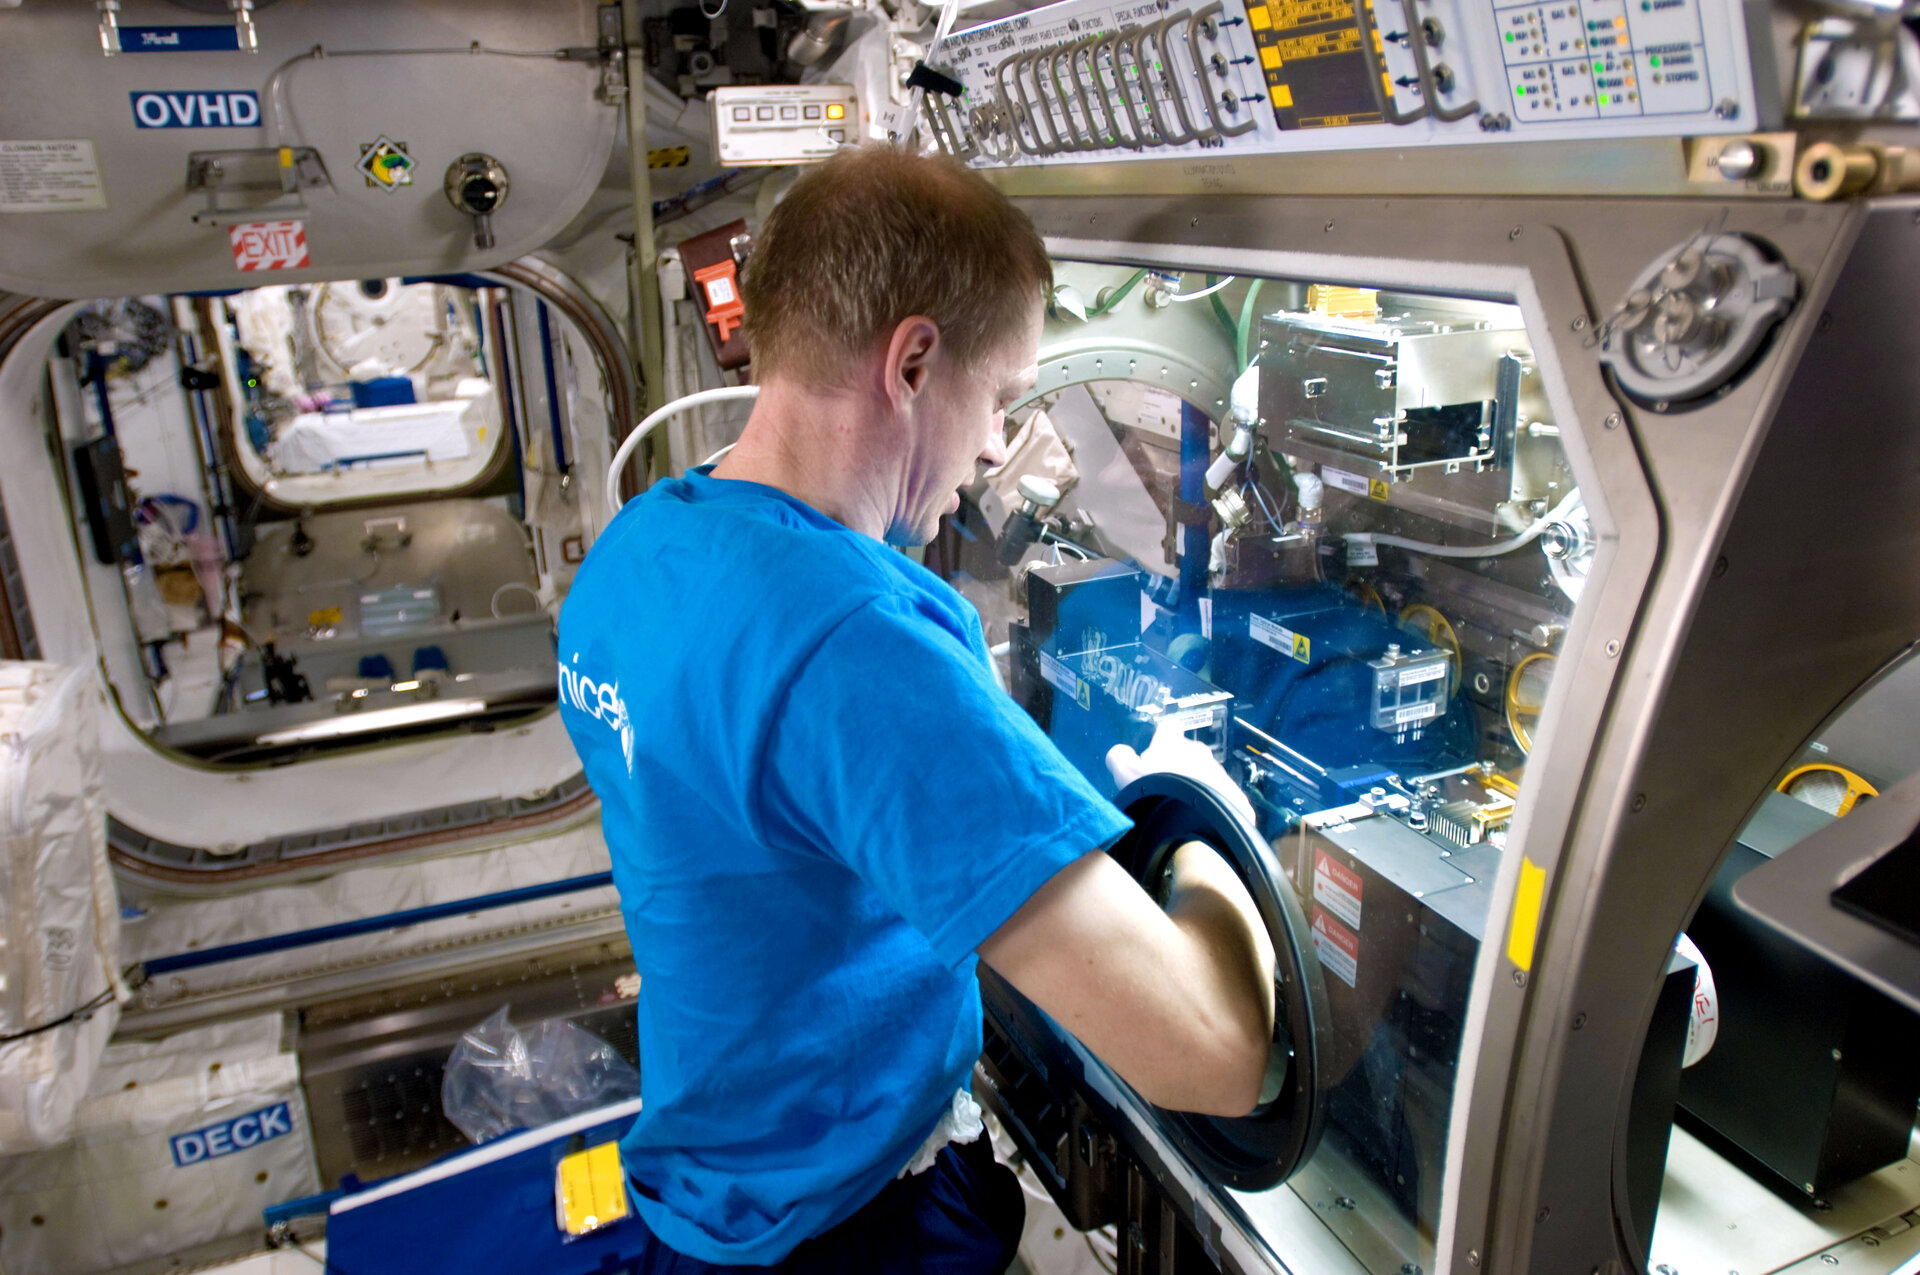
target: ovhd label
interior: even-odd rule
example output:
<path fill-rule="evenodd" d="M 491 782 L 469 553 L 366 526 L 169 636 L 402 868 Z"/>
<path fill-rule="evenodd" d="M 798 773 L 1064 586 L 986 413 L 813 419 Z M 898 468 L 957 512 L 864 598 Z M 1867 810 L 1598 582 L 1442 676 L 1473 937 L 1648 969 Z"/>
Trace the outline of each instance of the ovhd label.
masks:
<path fill-rule="evenodd" d="M 180 1167 L 239 1152 L 290 1133 L 293 1128 L 289 1104 L 281 1102 L 202 1129 L 172 1136 L 171 1146 L 174 1163 Z"/>
<path fill-rule="evenodd" d="M 261 118 L 257 92 L 220 90 L 207 92 L 142 91 L 130 93 L 131 104 L 137 127 L 142 129 L 163 128 L 251 128 L 260 126 Z"/>

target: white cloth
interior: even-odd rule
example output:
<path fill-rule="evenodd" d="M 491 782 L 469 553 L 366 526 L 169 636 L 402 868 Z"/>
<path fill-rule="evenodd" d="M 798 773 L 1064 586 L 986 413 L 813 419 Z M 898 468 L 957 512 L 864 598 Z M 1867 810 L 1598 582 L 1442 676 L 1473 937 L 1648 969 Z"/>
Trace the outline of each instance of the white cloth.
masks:
<path fill-rule="evenodd" d="M 981 1109 L 967 1090 L 962 1089 L 956 1092 L 939 1122 L 915 1154 L 896 1176 L 896 1180 L 916 1175 L 932 1167 L 940 1151 L 949 1144 L 973 1142 L 982 1134 L 985 1127 Z"/>
<path fill-rule="evenodd" d="M 462 418 L 470 410 L 478 410 L 475 399 L 453 399 L 433 402 L 351 410 L 347 412 L 303 413 L 287 423 L 269 449 L 271 462 L 278 471 L 291 474 L 318 473 L 331 463 L 365 457 L 425 452 L 428 460 L 435 463 L 466 458 L 471 450 L 468 432 Z"/>

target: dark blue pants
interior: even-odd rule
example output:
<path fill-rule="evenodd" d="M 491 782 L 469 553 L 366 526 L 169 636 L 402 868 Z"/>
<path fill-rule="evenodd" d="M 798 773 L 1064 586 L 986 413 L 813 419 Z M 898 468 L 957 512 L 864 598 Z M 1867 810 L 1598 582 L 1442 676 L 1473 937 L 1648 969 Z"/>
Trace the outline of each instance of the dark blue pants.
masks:
<path fill-rule="evenodd" d="M 972 1143 L 947 1146 L 929 1170 L 889 1184 L 861 1210 L 826 1233 L 802 1243 L 786 1260 L 773 1267 L 718 1266 L 679 1254 L 654 1239 L 631 1270 L 637 1275 L 729 1275 L 734 1272 L 774 1272 L 790 1275 L 1002 1275 L 1014 1258 L 1025 1219 L 1024 1195 L 1013 1173 L 994 1159 L 990 1140 L 983 1136 Z"/>

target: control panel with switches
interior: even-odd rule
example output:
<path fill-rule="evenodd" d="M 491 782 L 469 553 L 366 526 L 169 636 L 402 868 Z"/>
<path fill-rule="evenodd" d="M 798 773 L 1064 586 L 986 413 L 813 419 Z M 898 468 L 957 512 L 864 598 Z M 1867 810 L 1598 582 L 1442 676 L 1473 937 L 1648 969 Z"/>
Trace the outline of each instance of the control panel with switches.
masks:
<path fill-rule="evenodd" d="M 708 95 L 718 160 L 723 164 L 740 166 L 793 164 L 824 159 L 842 146 L 861 140 L 855 91 L 846 85 L 802 85 L 734 86 L 714 88 Z"/>

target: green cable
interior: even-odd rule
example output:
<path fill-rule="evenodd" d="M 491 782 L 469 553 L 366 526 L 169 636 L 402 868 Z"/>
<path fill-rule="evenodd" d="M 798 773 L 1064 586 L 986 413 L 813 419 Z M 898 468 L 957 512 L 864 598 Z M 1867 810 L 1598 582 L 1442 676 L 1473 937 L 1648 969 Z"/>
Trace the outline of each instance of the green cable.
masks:
<path fill-rule="evenodd" d="M 1238 372 L 1244 372 L 1251 362 L 1250 344 L 1254 331 L 1254 315 L 1263 280 L 1256 278 L 1251 282 L 1242 305 L 1237 336 Z"/>
<path fill-rule="evenodd" d="M 1119 304 L 1148 273 L 1147 268 L 1140 268 L 1105 300 L 1088 311 L 1089 317 L 1095 317 L 1106 314 Z"/>
<path fill-rule="evenodd" d="M 1230 349 L 1237 351 L 1239 347 L 1238 330 L 1229 311 L 1221 300 L 1219 293 L 1211 293 L 1208 298 L 1211 307 L 1227 336 Z M 1209 273 L 1206 277 L 1207 287 L 1211 287 L 1218 281 L 1218 276 Z"/>

